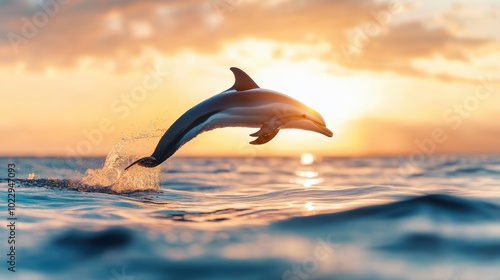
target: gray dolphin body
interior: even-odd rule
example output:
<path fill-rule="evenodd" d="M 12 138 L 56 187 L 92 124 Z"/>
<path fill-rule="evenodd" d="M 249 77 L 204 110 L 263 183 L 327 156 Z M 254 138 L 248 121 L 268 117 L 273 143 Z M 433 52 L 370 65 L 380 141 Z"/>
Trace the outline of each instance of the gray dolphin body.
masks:
<path fill-rule="evenodd" d="M 235 82 L 232 87 L 202 102 L 190 109 L 177 119 L 161 138 L 152 155 L 138 160 L 129 165 L 125 170 L 136 164 L 149 168 L 157 166 L 170 157 L 184 144 L 203 132 L 225 127 L 261 127 L 258 131 L 249 136 L 258 137 L 249 144 L 259 145 L 267 143 L 275 137 L 280 129 L 291 128 L 306 130 L 317 132 L 332 138 L 333 133 L 327 128 L 324 119 L 319 113 L 296 100 L 279 92 L 261 88 L 244 72 L 237 67 L 230 68 L 235 77 Z"/>

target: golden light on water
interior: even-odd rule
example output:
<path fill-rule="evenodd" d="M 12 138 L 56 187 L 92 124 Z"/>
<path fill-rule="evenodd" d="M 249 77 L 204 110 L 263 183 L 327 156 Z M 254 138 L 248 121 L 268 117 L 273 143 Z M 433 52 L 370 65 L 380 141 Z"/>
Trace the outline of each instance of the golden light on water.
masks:
<path fill-rule="evenodd" d="M 314 202 L 308 202 L 304 204 L 304 206 L 307 210 L 308 211 L 313 211 L 315 209 L 313 203 Z"/>
<path fill-rule="evenodd" d="M 302 153 L 300 159 L 301 164 L 301 168 L 295 171 L 296 177 L 290 181 L 293 183 L 300 184 L 306 188 L 310 188 L 315 185 L 322 183 L 324 179 L 320 177 L 318 172 L 314 170 L 313 166 L 311 166 L 316 160 L 316 156 L 311 153 Z"/>
<path fill-rule="evenodd" d="M 303 183 L 304 187 L 309 188 L 313 186 L 313 185 L 317 185 L 323 182 L 323 179 L 319 178 L 314 178 L 312 179 L 305 179 L 302 181 L 302 185 Z"/>
<path fill-rule="evenodd" d="M 314 155 L 310 153 L 302 153 L 300 159 L 302 165 L 309 165 L 313 163 L 314 163 L 315 159 L 316 159 Z"/>
<path fill-rule="evenodd" d="M 312 171 L 305 171 L 299 170 L 295 172 L 296 175 L 301 177 L 310 178 L 314 178 L 318 176 L 318 172 Z"/>

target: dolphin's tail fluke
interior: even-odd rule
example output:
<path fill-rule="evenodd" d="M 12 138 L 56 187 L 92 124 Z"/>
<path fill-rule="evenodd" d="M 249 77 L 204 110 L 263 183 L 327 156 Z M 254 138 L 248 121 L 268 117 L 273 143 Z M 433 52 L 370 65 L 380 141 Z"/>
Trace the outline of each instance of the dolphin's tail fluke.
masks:
<path fill-rule="evenodd" d="M 153 167 L 157 166 L 159 163 L 155 158 L 151 156 L 152 157 L 147 157 L 141 158 L 135 161 L 127 167 L 124 169 L 126 170 L 133 166 L 133 165 L 137 164 L 141 166 L 150 168 Z"/>

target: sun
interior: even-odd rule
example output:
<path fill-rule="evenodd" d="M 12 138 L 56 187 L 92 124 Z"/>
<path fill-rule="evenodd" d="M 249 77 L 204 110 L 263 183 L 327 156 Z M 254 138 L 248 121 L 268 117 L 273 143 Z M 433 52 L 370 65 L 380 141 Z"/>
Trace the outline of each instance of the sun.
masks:
<path fill-rule="evenodd" d="M 317 111 L 324 117 L 327 124 L 333 121 L 337 123 L 347 122 L 361 118 L 367 114 L 370 109 L 374 107 L 377 100 L 377 95 L 369 90 L 369 82 L 363 82 L 362 79 L 354 77 L 335 77 L 327 73 L 296 67 L 279 66 L 265 69 L 258 73 L 258 80 L 260 85 L 266 88 L 271 88 L 288 95 L 298 100 Z"/>

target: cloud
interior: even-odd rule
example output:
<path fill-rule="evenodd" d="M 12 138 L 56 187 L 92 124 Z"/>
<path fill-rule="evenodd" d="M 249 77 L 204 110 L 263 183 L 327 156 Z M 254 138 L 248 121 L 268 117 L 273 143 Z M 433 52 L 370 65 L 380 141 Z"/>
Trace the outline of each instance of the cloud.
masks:
<path fill-rule="evenodd" d="M 184 49 L 191 49 L 198 52 L 212 53 L 217 51 L 224 43 L 250 37 L 254 38 L 296 42 L 304 41 L 308 36 L 331 42 L 340 40 L 344 31 L 368 19 L 370 10 L 382 7 L 369 1 L 282 1 L 272 5 L 256 1 L 238 1 L 232 10 L 223 14 L 224 18 L 213 20 L 220 15 L 211 3 L 224 0 L 202 1 L 189 0 L 164 2 L 151 1 L 70 1 L 57 7 L 45 24 L 37 24 L 37 13 L 43 15 L 46 9 L 39 5 L 33 5 L 28 1 L 10 1 L 1 8 L 1 25 L 6 27 L 0 34 L 0 57 L 4 64 L 22 62 L 29 69 L 39 70 L 49 66 L 62 67 L 70 67 L 75 65 L 83 58 L 113 60 L 126 65 L 127 58 L 139 56 L 144 49 L 152 48 L 164 54 L 171 54 Z M 140 33 L 151 36 L 137 36 Z M 57 4 L 56 0 L 48 0 Z"/>
<path fill-rule="evenodd" d="M 220 51 L 224 44 L 248 38 L 289 42 L 325 42 L 333 46 L 327 55 L 311 53 L 310 57 L 318 57 L 347 68 L 375 71 L 390 71 L 408 75 L 423 75 L 422 71 L 411 66 L 411 62 L 418 58 L 431 58 L 436 55 L 452 60 L 468 61 L 468 52 L 492 43 L 495 40 L 460 38 L 443 28 L 429 28 L 422 22 L 416 21 L 393 25 L 390 18 L 403 11 L 394 9 L 394 4 L 386 4 L 375 1 L 350 0 L 328 1 L 324 0 L 304 1 L 242 1 L 216 0 L 156 1 L 152 0 L 138 1 L 105 1 L 47 0 L 38 4 L 34 1 L 4 1 L 0 11 L 0 58 L 4 66 L 22 63 L 26 69 L 39 71 L 48 67 L 67 68 L 74 67 L 84 59 L 97 63 L 112 62 L 117 69 L 126 70 L 131 67 L 130 60 L 139 56 L 146 50 L 153 50 L 167 56 L 187 49 L 208 54 Z M 352 43 L 346 34 L 369 24 L 380 24 L 380 32 L 375 36 L 369 36 L 368 42 L 359 53 L 347 60 L 340 46 Z M 446 80 L 455 79 L 452 75 L 443 74 L 435 76 Z M 43 21 L 43 13 L 48 21 Z"/>

